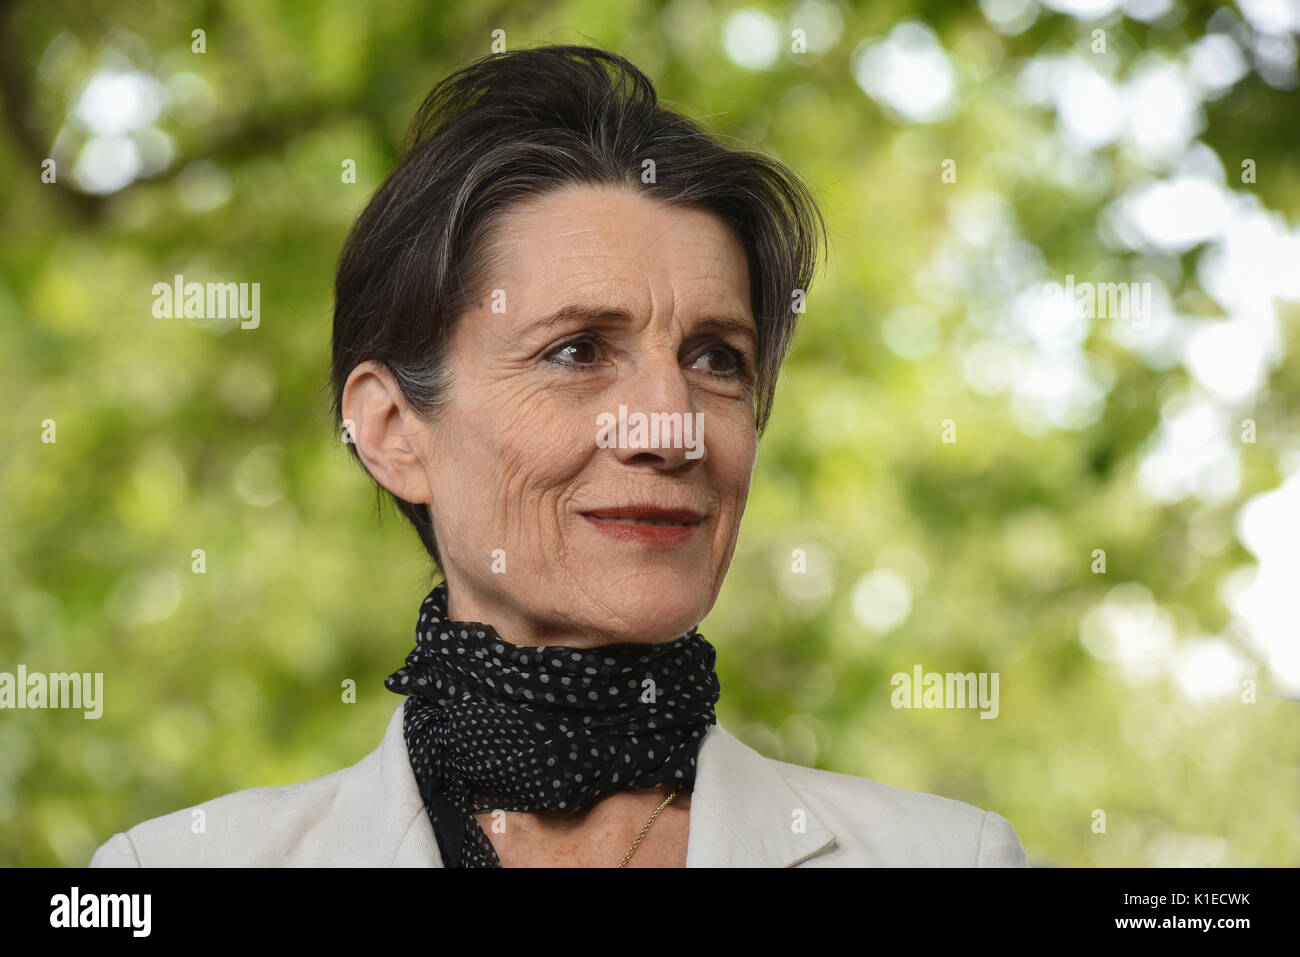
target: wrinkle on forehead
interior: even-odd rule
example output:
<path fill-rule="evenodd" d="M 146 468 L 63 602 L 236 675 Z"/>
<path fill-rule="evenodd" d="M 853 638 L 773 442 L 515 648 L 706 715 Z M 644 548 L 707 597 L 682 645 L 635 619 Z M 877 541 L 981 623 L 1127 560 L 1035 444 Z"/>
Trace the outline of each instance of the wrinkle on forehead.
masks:
<path fill-rule="evenodd" d="M 708 210 L 691 205 L 674 206 L 620 187 L 569 186 L 528 199 L 504 212 L 488 238 L 492 245 L 489 268 L 498 274 L 497 286 L 514 284 L 550 290 L 560 285 L 632 282 L 638 284 L 665 280 L 682 293 L 688 281 L 722 288 L 698 288 L 684 298 L 739 299 L 746 313 L 752 314 L 747 258 L 738 238 L 720 217 Z M 598 216 L 608 213 L 606 220 L 575 225 L 571 221 L 548 229 L 547 220 L 573 217 L 575 204 L 580 206 L 579 216 Z M 569 263 L 580 260 L 572 275 L 556 275 L 556 265 Z M 671 264 L 652 259 L 657 249 L 665 250 Z M 605 272 L 601 259 L 619 267 Z"/>

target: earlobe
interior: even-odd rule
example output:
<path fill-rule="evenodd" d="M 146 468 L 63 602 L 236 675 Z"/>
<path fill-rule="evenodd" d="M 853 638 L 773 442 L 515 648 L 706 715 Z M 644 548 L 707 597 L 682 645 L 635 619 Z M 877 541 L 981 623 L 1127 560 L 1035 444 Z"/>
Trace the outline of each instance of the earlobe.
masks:
<path fill-rule="evenodd" d="M 411 439 L 410 412 L 389 370 L 380 363 L 369 361 L 357 366 L 349 376 L 343 391 L 342 410 L 344 421 L 351 421 L 356 451 L 366 469 L 379 484 L 403 500 L 417 504 L 429 502 L 430 494 L 421 456 Z"/>

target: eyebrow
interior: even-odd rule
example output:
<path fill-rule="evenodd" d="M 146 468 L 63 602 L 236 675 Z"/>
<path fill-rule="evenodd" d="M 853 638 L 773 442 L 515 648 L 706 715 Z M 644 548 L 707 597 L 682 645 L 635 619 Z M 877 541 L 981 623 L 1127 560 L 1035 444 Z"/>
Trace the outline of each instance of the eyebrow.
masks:
<path fill-rule="evenodd" d="M 529 323 L 527 329 L 547 329 L 577 320 L 590 321 L 612 320 L 623 323 L 631 322 L 632 317 L 627 311 L 617 308 L 592 306 L 580 304 L 571 304 L 562 307 Z M 731 315 L 721 315 L 702 318 L 693 324 L 693 331 L 706 331 L 721 334 L 731 333 L 742 336 L 756 343 L 756 332 L 751 320 Z"/>

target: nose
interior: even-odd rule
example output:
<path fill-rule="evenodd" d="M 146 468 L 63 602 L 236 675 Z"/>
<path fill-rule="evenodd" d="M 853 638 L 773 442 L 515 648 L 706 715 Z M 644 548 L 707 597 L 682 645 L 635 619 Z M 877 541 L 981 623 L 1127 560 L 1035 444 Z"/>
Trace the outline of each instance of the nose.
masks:
<path fill-rule="evenodd" d="M 656 354 L 637 365 L 628 381 L 610 394 L 616 397 L 618 406 L 610 410 L 618 424 L 612 451 L 624 464 L 646 463 L 664 471 L 680 469 L 689 464 L 703 461 L 706 456 L 703 414 L 695 412 L 693 400 L 686 378 L 676 357 Z"/>

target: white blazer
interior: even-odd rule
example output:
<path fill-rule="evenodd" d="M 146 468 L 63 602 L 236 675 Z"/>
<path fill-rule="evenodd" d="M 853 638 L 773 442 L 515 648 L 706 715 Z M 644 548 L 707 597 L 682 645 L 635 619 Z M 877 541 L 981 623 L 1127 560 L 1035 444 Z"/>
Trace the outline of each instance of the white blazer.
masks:
<path fill-rule="evenodd" d="M 686 867 L 1029 866 L 1012 824 L 998 814 L 943 797 L 907 791 L 859 777 L 809 768 L 766 758 L 715 723 L 706 733 L 697 756 L 697 777 L 690 804 Z M 442 867 L 439 850 L 409 762 L 403 734 L 403 701 L 394 712 L 380 746 L 354 766 L 303 783 L 247 789 L 146 821 L 113 836 L 94 853 L 90 867 L 300 867 Z"/>

